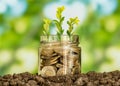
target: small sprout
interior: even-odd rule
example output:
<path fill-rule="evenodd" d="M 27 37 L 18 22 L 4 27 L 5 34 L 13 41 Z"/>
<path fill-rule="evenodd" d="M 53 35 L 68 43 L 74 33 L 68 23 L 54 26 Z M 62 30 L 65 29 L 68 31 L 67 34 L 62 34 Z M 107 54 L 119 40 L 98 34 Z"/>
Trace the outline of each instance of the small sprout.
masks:
<path fill-rule="evenodd" d="M 52 20 L 54 21 L 57 28 L 57 34 L 59 39 L 61 39 L 61 35 L 63 34 L 64 30 L 62 28 L 62 24 L 64 20 L 64 16 L 63 18 L 62 13 L 64 11 L 65 7 L 63 5 L 62 7 L 58 7 L 56 13 L 57 20 Z"/>
<path fill-rule="evenodd" d="M 49 28 L 51 21 L 48 19 L 44 19 L 43 32 L 43 34 L 49 36 Z"/>
<path fill-rule="evenodd" d="M 62 16 L 62 14 L 65 9 L 65 7 L 63 6 L 59 7 L 58 7 L 56 11 L 56 18 L 58 18 L 52 21 L 55 23 L 55 24 L 57 28 L 57 35 L 59 40 L 61 40 L 61 35 L 63 35 L 64 29 L 62 28 L 62 24 L 65 18 L 66 17 Z M 67 22 L 67 23 L 69 26 L 68 30 L 67 31 L 68 36 L 71 37 L 72 34 L 73 36 L 73 28 L 75 24 L 76 26 L 79 22 L 79 21 L 78 17 L 74 17 L 76 18 L 70 18 Z M 50 34 L 49 32 L 49 28 L 51 21 L 48 19 L 44 19 L 43 31 L 44 35 L 46 35 L 48 38 Z"/>
<path fill-rule="evenodd" d="M 70 37 L 73 33 L 73 27 L 75 24 L 78 25 L 79 21 L 78 17 L 74 17 L 76 18 L 70 18 L 68 22 L 67 20 L 67 24 L 69 25 L 69 30 L 68 28 L 67 33 Z"/>

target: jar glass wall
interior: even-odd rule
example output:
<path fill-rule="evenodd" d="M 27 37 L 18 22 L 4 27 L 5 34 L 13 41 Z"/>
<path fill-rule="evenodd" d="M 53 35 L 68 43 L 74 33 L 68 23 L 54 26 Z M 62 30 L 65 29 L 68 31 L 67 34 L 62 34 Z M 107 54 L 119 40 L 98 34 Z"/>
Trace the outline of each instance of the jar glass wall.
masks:
<path fill-rule="evenodd" d="M 81 69 L 81 49 L 82 48 L 78 47 L 79 41 L 79 37 L 76 35 L 74 35 L 70 37 L 66 35 L 61 36 L 61 40 L 60 41 L 56 35 L 53 35 L 48 37 L 46 36 L 41 36 L 40 39 L 41 45 L 39 49 L 39 57 L 38 74 L 40 74 L 42 76 L 58 76 L 70 74 L 76 74 L 80 73 Z"/>

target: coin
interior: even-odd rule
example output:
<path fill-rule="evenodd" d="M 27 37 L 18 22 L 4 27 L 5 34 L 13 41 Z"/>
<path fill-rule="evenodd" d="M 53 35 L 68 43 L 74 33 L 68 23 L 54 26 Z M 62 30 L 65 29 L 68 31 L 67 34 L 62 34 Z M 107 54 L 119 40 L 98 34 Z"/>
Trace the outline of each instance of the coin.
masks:
<path fill-rule="evenodd" d="M 57 60 L 53 61 L 47 60 L 43 60 L 42 64 L 45 66 L 49 66 L 50 65 L 55 64 L 59 61 Z"/>
<path fill-rule="evenodd" d="M 75 62 L 79 60 L 79 55 L 75 55 L 71 54 L 68 56 L 68 62 L 71 64 L 75 65 Z"/>
<path fill-rule="evenodd" d="M 55 61 L 62 56 L 54 56 L 56 57 L 52 57 L 48 60 L 50 60 L 50 62 L 54 62 Z"/>
<path fill-rule="evenodd" d="M 80 73 L 80 69 L 79 66 L 76 66 L 72 68 L 72 72 L 70 73 L 75 74 L 76 74 Z"/>
<path fill-rule="evenodd" d="M 71 53 L 75 54 L 79 54 L 80 53 L 80 49 L 77 47 L 71 47 L 70 50 Z"/>
<path fill-rule="evenodd" d="M 57 70 L 57 75 L 59 76 L 64 75 L 64 68 L 59 68 L 58 72 Z"/>
<path fill-rule="evenodd" d="M 58 63 L 56 65 L 57 68 L 62 68 L 64 66 L 62 64 Z"/>
<path fill-rule="evenodd" d="M 63 51 L 62 47 L 55 47 L 54 50 L 54 52 L 60 55 L 62 55 Z"/>
<path fill-rule="evenodd" d="M 53 66 L 46 66 L 42 68 L 41 72 L 41 76 L 55 76 L 56 75 L 56 71 L 57 69 Z"/>
<path fill-rule="evenodd" d="M 42 49 L 41 51 L 41 55 L 43 55 L 45 59 L 49 59 L 52 55 L 53 53 L 53 49 L 51 48 L 45 48 L 47 49 Z"/>
<path fill-rule="evenodd" d="M 58 55 L 57 53 L 53 53 L 51 57 L 54 57 Z"/>

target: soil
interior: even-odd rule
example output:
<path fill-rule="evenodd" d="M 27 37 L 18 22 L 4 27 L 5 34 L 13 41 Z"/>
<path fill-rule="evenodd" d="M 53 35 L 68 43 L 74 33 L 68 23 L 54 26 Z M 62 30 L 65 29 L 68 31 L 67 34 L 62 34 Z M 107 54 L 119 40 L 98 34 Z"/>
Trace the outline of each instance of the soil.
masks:
<path fill-rule="evenodd" d="M 58 76 L 47 77 L 43 77 L 37 74 L 32 74 L 27 72 L 18 74 L 12 74 L 14 75 L 9 74 L 2 76 L 0 76 L 0 86 L 120 86 L 120 71 L 116 70 L 116 71 L 109 72 L 99 73 L 93 72 L 89 72 L 85 74 L 81 73 L 81 74 L 70 75 Z"/>

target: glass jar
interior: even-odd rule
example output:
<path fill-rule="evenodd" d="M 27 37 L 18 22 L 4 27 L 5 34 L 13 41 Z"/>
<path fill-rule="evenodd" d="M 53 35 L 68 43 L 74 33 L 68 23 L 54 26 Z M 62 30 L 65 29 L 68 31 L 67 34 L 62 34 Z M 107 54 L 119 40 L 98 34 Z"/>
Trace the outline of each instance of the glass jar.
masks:
<path fill-rule="evenodd" d="M 81 72 L 81 49 L 82 48 L 78 47 L 79 41 L 79 37 L 76 35 L 74 35 L 70 37 L 66 35 L 61 36 L 61 40 L 60 41 L 56 35 L 52 35 L 48 37 L 46 36 L 40 36 L 40 40 L 41 46 L 39 49 L 39 63 L 38 74 L 40 74 L 42 76 L 58 76 L 70 74 L 77 74 Z"/>

